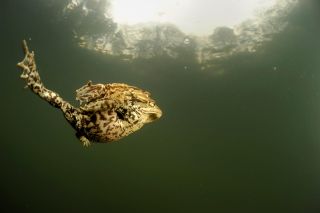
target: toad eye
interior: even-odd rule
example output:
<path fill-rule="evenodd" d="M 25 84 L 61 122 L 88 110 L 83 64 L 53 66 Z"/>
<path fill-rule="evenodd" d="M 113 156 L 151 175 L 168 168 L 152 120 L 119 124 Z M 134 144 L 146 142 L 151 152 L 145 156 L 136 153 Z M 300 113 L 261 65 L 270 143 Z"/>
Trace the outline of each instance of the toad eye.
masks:
<path fill-rule="evenodd" d="M 125 114 L 127 113 L 127 109 L 120 107 L 117 109 L 115 110 L 117 111 L 115 111 L 119 119 L 124 120 L 125 118 Z"/>

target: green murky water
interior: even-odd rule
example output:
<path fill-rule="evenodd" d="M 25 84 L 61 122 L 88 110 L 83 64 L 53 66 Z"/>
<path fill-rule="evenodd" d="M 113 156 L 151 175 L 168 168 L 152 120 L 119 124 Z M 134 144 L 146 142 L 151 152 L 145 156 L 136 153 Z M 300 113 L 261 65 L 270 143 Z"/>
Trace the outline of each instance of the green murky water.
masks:
<path fill-rule="evenodd" d="M 2 212 L 223 212 L 282 212 L 317 213 L 320 209 L 320 72 L 320 6 L 317 0 L 303 0 L 286 18 L 288 23 L 287 27 L 264 42 L 253 52 L 240 52 L 203 65 L 198 62 L 194 53 L 187 48 L 179 50 L 180 56 L 173 58 L 160 53 L 151 58 L 140 58 L 125 60 L 118 56 L 105 55 L 79 46 L 74 37 L 75 22 L 68 22 L 59 16 L 66 1 L 7 1 L 2 3 L 0 23 L 1 29 L 1 102 L 2 122 L 0 191 Z M 47 87 L 56 91 L 63 97 L 75 104 L 74 91 L 90 79 L 96 82 L 124 82 L 150 90 L 165 114 L 160 120 L 147 126 L 117 143 L 95 145 L 88 149 L 83 148 L 74 135 L 74 131 L 64 119 L 60 112 L 41 100 L 29 91 L 23 89 L 24 82 L 18 78 L 20 74 L 15 64 L 22 59 L 20 43 L 23 38 L 31 38 L 29 45 L 36 53 L 36 58 L 43 80 Z"/>

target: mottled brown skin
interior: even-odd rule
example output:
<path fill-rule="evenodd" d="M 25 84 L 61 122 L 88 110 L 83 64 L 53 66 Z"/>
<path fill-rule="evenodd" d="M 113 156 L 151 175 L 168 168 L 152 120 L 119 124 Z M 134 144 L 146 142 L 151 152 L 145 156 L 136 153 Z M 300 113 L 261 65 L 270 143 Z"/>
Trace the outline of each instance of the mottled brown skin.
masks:
<path fill-rule="evenodd" d="M 85 147 L 91 144 L 89 142 L 110 142 L 118 140 L 140 129 L 145 124 L 154 121 L 161 117 L 162 113 L 160 109 L 150 97 L 150 93 L 136 87 L 121 83 L 101 84 L 94 84 L 90 81 L 85 85 L 76 91 L 76 99 L 80 101 L 80 107 L 78 108 L 73 106 L 69 103 L 61 98 L 57 93 L 46 88 L 41 81 L 36 65 L 34 57 L 34 52 L 30 52 L 25 41 L 23 41 L 23 49 L 26 57 L 16 65 L 22 69 L 21 78 L 27 82 L 27 86 L 36 94 L 53 106 L 62 110 L 64 115 L 67 120 L 76 131 L 76 134 Z"/>

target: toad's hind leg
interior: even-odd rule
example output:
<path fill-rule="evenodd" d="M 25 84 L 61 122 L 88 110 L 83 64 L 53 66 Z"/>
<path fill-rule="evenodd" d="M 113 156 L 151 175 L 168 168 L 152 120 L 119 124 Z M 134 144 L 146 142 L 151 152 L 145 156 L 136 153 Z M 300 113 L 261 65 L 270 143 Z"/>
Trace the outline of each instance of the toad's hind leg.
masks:
<path fill-rule="evenodd" d="M 39 73 L 37 69 L 34 56 L 34 51 L 30 52 L 27 45 L 26 41 L 24 39 L 23 44 L 23 49 L 25 54 L 25 58 L 16 65 L 22 69 L 21 78 L 25 80 L 27 84 L 31 91 L 36 94 L 51 105 L 62 110 L 65 117 L 77 132 L 82 129 L 82 122 L 84 118 L 85 120 L 85 115 L 82 115 L 80 110 L 61 98 L 57 93 L 46 88 L 41 81 Z M 84 141 L 83 137 L 81 141 Z"/>

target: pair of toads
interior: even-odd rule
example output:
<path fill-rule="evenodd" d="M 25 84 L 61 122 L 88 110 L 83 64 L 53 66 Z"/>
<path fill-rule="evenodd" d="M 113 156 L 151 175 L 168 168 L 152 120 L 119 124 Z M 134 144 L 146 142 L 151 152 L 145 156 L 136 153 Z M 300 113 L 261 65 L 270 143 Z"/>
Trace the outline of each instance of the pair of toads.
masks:
<path fill-rule="evenodd" d="M 85 85 L 76 91 L 76 98 L 80 103 L 80 107 L 75 107 L 60 97 L 57 93 L 46 88 L 42 82 L 35 63 L 34 52 L 29 51 L 26 41 L 24 39 L 23 44 L 23 49 L 25 56 L 23 60 L 16 65 L 22 69 L 21 78 L 25 80 L 29 89 L 34 93 L 53 106 L 60 109 L 66 119 L 76 131 L 76 135 L 84 146 L 88 146 L 93 142 L 110 142 L 118 140 L 138 130 L 147 123 L 153 122 L 162 116 L 162 112 L 153 99 L 150 97 L 150 93 L 139 88 L 122 83 L 98 84 L 94 84 L 90 81 Z"/>

